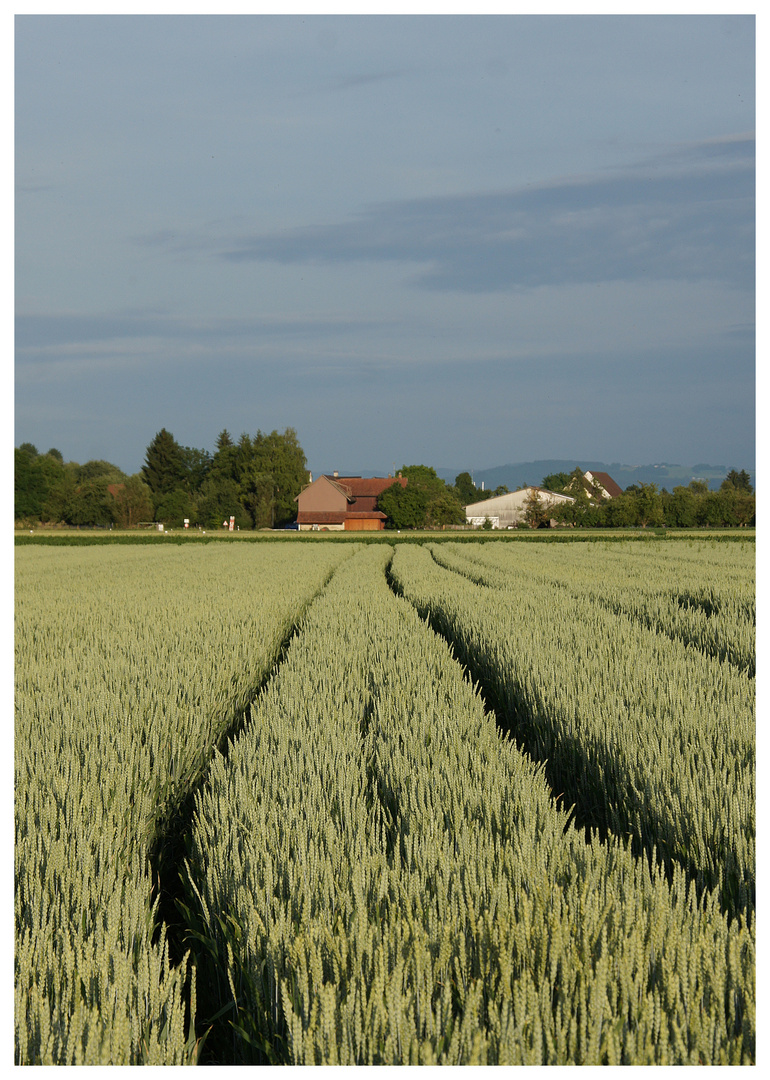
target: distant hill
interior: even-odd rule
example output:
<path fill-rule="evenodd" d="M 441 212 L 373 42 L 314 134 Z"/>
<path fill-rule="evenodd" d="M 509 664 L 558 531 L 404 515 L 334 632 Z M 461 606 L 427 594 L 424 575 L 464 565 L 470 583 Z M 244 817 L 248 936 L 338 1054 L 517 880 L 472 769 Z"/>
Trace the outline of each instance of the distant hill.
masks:
<path fill-rule="evenodd" d="M 634 483 L 655 483 L 659 489 L 665 488 L 670 491 L 675 486 L 686 486 L 693 479 L 706 480 L 711 490 L 717 490 L 731 468 L 741 469 L 745 467 L 741 462 L 725 466 L 700 463 L 690 466 L 667 463 L 633 466 L 617 463 L 607 463 L 595 460 L 547 459 L 473 470 L 473 478 L 477 488 L 489 490 L 505 484 L 511 491 L 525 485 L 540 485 L 546 475 L 561 472 L 571 473 L 576 467 L 585 470 L 607 472 L 623 490 Z M 448 483 L 453 483 L 460 470 L 456 471 L 437 469 L 437 473 Z M 751 483 L 755 487 L 755 476 L 751 470 Z"/>

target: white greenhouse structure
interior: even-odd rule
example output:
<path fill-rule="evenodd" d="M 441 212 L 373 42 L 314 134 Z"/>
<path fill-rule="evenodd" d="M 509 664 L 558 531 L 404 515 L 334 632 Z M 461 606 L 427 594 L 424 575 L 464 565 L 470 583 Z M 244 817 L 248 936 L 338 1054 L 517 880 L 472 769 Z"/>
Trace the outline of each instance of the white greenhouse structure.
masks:
<path fill-rule="evenodd" d="M 494 529 L 505 529 L 517 526 L 525 520 L 528 500 L 536 493 L 542 506 L 548 507 L 574 502 L 572 497 L 538 487 L 530 486 L 520 490 L 508 493 L 465 506 L 466 523 L 475 526 L 483 526 L 488 518 Z"/>

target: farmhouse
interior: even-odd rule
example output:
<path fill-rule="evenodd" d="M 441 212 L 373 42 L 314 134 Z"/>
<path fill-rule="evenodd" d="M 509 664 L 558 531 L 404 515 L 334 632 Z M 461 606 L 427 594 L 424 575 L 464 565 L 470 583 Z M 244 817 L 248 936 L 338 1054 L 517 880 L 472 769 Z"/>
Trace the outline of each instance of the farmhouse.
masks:
<path fill-rule="evenodd" d="M 394 483 L 406 486 L 408 479 L 400 477 L 383 477 L 366 478 L 358 476 L 342 477 L 335 473 L 331 475 L 322 475 L 302 491 L 296 498 L 298 505 L 297 523 L 300 531 L 315 530 L 383 530 L 386 515 L 377 509 L 377 500 L 380 494 Z"/>
<path fill-rule="evenodd" d="M 574 502 L 572 497 L 534 486 L 530 486 L 520 490 L 491 498 L 487 500 L 471 504 L 465 507 L 466 523 L 476 526 L 482 526 L 488 517 L 493 528 L 502 529 L 516 526 L 525 520 L 528 502 L 536 494 L 542 506 L 547 507 Z"/>
<path fill-rule="evenodd" d="M 589 482 L 599 487 L 602 498 L 615 498 L 623 493 L 619 485 L 605 472 L 593 472 L 587 471 L 583 474 Z"/>

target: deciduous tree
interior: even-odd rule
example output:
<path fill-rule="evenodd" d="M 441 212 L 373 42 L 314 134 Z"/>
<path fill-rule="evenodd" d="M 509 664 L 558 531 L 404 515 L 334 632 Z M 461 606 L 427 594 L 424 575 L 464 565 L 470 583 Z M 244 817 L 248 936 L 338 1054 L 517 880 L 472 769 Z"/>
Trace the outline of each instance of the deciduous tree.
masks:
<path fill-rule="evenodd" d="M 564 472 L 559 472 L 547 475 L 542 479 L 541 487 L 547 490 L 557 493 L 561 493 L 565 491 L 570 483 L 571 479 L 571 474 Z"/>
<path fill-rule="evenodd" d="M 466 519 L 463 507 L 453 492 L 448 488 L 443 492 L 438 494 L 429 502 L 426 512 L 426 524 L 431 528 L 440 528 L 447 525 L 464 523 Z"/>
<path fill-rule="evenodd" d="M 121 528 L 133 528 L 141 522 L 153 521 L 153 505 L 151 492 L 147 484 L 143 481 L 141 474 L 136 474 L 127 478 L 123 483 L 116 485 L 112 496 L 114 503 L 113 515 L 116 523 Z"/>
<path fill-rule="evenodd" d="M 377 506 L 386 516 L 386 528 L 405 529 L 421 528 L 425 526 L 425 518 L 428 500 L 424 492 L 410 486 L 408 481 L 406 487 L 399 484 L 393 484 L 382 492 L 378 498 Z"/>
<path fill-rule="evenodd" d="M 524 506 L 524 514 L 525 520 L 531 528 L 538 528 L 550 519 L 550 511 L 546 502 L 541 496 L 537 488 L 532 487 L 529 491 Z"/>
<path fill-rule="evenodd" d="M 109 479 L 104 476 L 97 476 L 79 482 L 71 494 L 65 510 L 66 521 L 70 524 L 84 526 L 108 526 L 114 522 L 114 501 L 108 491 Z"/>
<path fill-rule="evenodd" d="M 662 499 L 656 484 L 652 483 L 639 483 L 633 497 L 633 505 L 636 516 L 636 523 L 643 527 L 652 526 L 660 526 L 664 524 Z"/>

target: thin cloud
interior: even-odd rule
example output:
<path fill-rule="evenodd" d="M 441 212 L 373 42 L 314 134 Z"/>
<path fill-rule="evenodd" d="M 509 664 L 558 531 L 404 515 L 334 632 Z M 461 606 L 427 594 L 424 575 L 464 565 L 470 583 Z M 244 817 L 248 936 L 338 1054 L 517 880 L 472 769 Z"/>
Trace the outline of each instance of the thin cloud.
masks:
<path fill-rule="evenodd" d="M 54 315 L 29 314 L 17 316 L 15 330 L 17 355 L 21 360 L 51 349 L 82 347 L 119 341 L 159 338 L 167 340 L 222 343 L 247 340 L 254 342 L 282 340 L 289 338 L 320 338 L 373 329 L 380 325 L 370 320 L 334 315 L 312 318 L 270 317 L 254 319 L 193 319 L 161 313 L 131 311 L 97 315 L 76 314 Z"/>
<path fill-rule="evenodd" d="M 399 79 L 412 73 L 407 69 L 398 68 L 390 70 L 384 70 L 377 72 L 369 72 L 342 78 L 329 85 L 330 91 L 344 91 L 370 85 Z"/>
<path fill-rule="evenodd" d="M 426 266 L 411 279 L 416 286 L 438 290 L 491 292 L 544 285 L 629 280 L 718 280 L 738 286 L 753 287 L 754 243 L 754 141 L 748 137 L 710 141 L 622 170 L 499 193 L 415 199 L 375 205 L 351 220 L 323 227 L 302 227 L 272 233 L 199 240 L 198 251 L 210 250 L 226 261 L 322 264 L 392 261 Z M 176 239 L 189 250 L 197 245 L 194 237 Z"/>
<path fill-rule="evenodd" d="M 28 194 L 33 194 L 52 190 L 57 186 L 52 183 L 18 181 L 15 187 L 15 191 L 17 195 Z"/>

